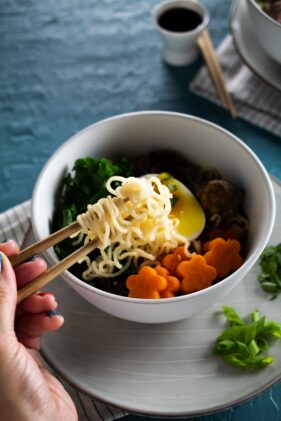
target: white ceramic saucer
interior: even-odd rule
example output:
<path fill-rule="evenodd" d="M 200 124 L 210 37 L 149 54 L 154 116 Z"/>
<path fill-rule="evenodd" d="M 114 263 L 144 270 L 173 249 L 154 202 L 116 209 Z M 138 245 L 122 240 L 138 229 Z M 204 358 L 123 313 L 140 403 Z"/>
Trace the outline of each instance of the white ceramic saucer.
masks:
<path fill-rule="evenodd" d="M 194 317 L 178 322 L 159 325 L 138 324 L 115 318 L 102 312 L 84 300 L 61 279 L 56 280 L 46 288 L 55 292 L 59 303 L 59 307 L 65 318 L 65 325 L 58 332 L 48 334 L 43 338 L 42 353 L 50 364 L 71 383 L 92 397 L 132 412 L 157 416 L 168 416 L 172 417 L 200 415 L 224 409 L 252 398 L 281 379 L 281 344 L 275 344 L 270 350 L 276 361 L 271 367 L 254 372 L 247 373 L 226 365 L 213 355 L 211 351 L 214 341 L 226 324 L 221 312 L 222 304 L 233 306 L 243 318 L 256 308 L 270 320 L 281 322 L 281 296 L 274 301 L 270 301 L 270 296 L 262 291 L 257 280 L 260 266 L 256 265 L 244 280 L 220 303 Z M 270 244 L 277 244 L 281 237 L 281 218 L 276 220 Z M 277 203 L 277 216 L 281 211 L 281 185 L 273 180 Z"/>
<path fill-rule="evenodd" d="M 230 26 L 236 48 L 242 59 L 254 73 L 274 88 L 281 91 L 281 65 L 274 61 L 271 57 L 267 55 L 258 42 L 257 38 L 256 38 L 252 29 L 252 23 L 249 19 L 246 10 L 246 0 L 235 0 L 232 6 L 230 17 Z"/>

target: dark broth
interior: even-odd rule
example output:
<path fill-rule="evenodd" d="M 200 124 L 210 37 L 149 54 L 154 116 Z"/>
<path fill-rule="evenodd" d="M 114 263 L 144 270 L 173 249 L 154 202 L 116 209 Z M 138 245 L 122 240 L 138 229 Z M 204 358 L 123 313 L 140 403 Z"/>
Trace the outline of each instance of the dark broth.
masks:
<path fill-rule="evenodd" d="M 190 9 L 185 8 L 181 7 L 171 9 L 167 10 L 158 18 L 158 22 L 161 27 L 166 30 L 173 32 L 187 32 L 192 30 L 199 26 L 202 22 L 202 18 L 200 14 Z"/>

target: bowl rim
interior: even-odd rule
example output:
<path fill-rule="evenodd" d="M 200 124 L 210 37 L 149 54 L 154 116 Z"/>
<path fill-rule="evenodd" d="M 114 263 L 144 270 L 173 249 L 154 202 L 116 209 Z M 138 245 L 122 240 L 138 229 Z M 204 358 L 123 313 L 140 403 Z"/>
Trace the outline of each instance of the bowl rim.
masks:
<path fill-rule="evenodd" d="M 251 2 L 251 3 L 260 14 L 264 17 L 270 22 L 275 24 L 276 26 L 281 27 L 281 23 L 274 19 L 269 15 L 261 9 L 261 7 L 257 4 L 256 0 L 247 0 Z"/>
<path fill-rule="evenodd" d="M 35 214 L 36 196 L 41 184 L 42 179 L 55 158 L 60 153 L 79 138 L 83 134 L 89 132 L 94 128 L 114 120 L 145 116 L 176 117 L 177 118 L 194 121 L 201 124 L 206 125 L 218 131 L 223 133 L 238 144 L 240 148 L 246 152 L 254 162 L 262 175 L 266 183 L 270 210 L 269 214 L 267 235 L 257 249 L 253 251 L 240 268 L 224 279 L 208 288 L 192 293 L 170 298 L 149 300 L 142 298 L 133 298 L 119 295 L 104 291 L 88 284 L 77 277 L 67 270 L 59 276 L 68 282 L 73 282 L 84 289 L 96 293 L 105 298 L 133 304 L 162 305 L 165 303 L 174 303 L 182 301 L 191 301 L 197 297 L 206 295 L 210 291 L 214 291 L 241 274 L 241 280 L 245 271 L 247 273 L 256 262 L 269 240 L 274 224 L 276 213 L 276 202 L 273 187 L 269 175 L 261 161 L 251 148 L 235 135 L 222 127 L 212 122 L 199 117 L 187 114 L 169 111 L 146 110 L 148 111 L 139 111 L 120 114 L 105 118 L 94 123 L 75 133 L 63 143 L 49 158 L 43 167 L 37 179 L 33 190 L 31 202 L 31 221 L 34 234 L 37 241 L 43 238 L 40 234 L 40 231 L 35 223 L 38 219 Z M 42 253 L 49 263 L 53 265 L 59 262 L 54 252 L 52 254 L 50 249 Z"/>

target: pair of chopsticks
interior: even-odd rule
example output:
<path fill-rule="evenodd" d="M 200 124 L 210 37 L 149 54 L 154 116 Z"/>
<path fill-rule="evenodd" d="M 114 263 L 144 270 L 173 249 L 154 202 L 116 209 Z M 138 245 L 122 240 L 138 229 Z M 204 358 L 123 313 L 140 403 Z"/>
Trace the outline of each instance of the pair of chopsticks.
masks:
<path fill-rule="evenodd" d="M 215 51 L 212 42 L 209 32 L 206 28 L 197 40 L 197 44 L 202 53 L 211 77 L 213 81 L 218 94 L 221 101 L 224 106 L 229 110 L 232 117 L 235 118 L 237 117 L 237 113 L 234 104 L 225 84 L 223 73 Z"/>
<path fill-rule="evenodd" d="M 18 290 L 17 302 L 18 304 L 26 298 L 39 290 L 70 267 L 92 251 L 97 247 L 97 241 L 91 241 L 78 249 L 64 259 L 53 266 L 43 274 L 22 288 Z M 65 227 L 42 240 L 37 242 L 23 250 L 18 254 L 9 258 L 13 267 L 14 267 L 34 256 L 51 247 L 63 240 L 67 238 L 72 234 L 76 232 L 81 228 L 78 222 L 74 222 L 74 223 Z"/>

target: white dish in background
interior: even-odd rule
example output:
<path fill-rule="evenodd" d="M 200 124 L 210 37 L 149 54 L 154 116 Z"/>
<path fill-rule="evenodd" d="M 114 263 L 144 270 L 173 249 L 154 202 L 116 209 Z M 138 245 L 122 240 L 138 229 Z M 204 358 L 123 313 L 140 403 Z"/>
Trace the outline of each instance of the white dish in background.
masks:
<path fill-rule="evenodd" d="M 281 65 L 270 57 L 259 44 L 252 28 L 253 23 L 248 19 L 246 0 L 235 0 L 232 6 L 230 18 L 230 26 L 236 48 L 242 59 L 253 72 L 267 83 L 272 86 L 272 87 L 281 91 Z"/>
<path fill-rule="evenodd" d="M 281 38 L 281 24 L 262 9 L 262 8 L 257 2 L 257 0 L 247 0 L 246 6 L 247 4 L 248 15 L 250 19 L 253 23 L 252 27 L 259 43 L 267 54 L 271 56 L 273 60 L 277 61 L 281 66 L 281 50 L 280 46 Z"/>
<path fill-rule="evenodd" d="M 215 339 L 226 325 L 224 316 L 219 315 L 222 304 L 234 307 L 242 317 L 247 316 L 252 310 L 257 309 L 270 320 L 281 322 L 281 296 L 270 302 L 270 296 L 262 291 L 257 280 L 259 268 L 257 263 L 246 276 L 245 281 L 240 283 L 228 296 L 197 316 L 177 322 L 159 325 L 134 323 L 116 318 L 102 312 L 84 300 L 60 278 L 47 287 L 55 293 L 59 303 L 59 307 L 65 318 L 65 324 L 59 331 L 46 334 L 43 339 L 42 354 L 57 371 L 77 388 L 97 399 L 132 412 L 157 416 L 195 416 L 225 409 L 254 397 L 281 379 L 281 355 L 279 342 L 273 345 L 268 354 L 274 356 L 276 362 L 268 368 L 252 372 L 244 372 L 227 365 L 211 354 L 211 350 Z M 270 241 L 272 245 L 279 243 L 281 236 L 281 220 L 277 218 Z M 281 185 L 273 180 L 277 204 L 277 214 L 281 213 Z M 29 243 L 34 242 L 33 238 L 29 238 Z"/>

